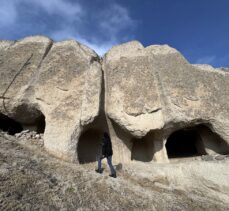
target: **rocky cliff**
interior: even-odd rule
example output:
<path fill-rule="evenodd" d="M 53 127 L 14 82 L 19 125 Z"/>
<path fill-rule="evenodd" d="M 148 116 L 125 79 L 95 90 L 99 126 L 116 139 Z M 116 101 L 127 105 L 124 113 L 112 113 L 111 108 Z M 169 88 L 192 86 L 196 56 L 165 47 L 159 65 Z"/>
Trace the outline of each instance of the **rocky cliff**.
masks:
<path fill-rule="evenodd" d="M 57 157 L 66 160 L 82 163 L 95 161 L 98 152 L 99 142 L 104 131 L 108 131 L 111 135 L 114 151 L 114 158 L 115 162 L 127 163 L 136 160 L 144 162 L 167 162 L 173 157 L 202 155 L 209 154 L 227 154 L 229 150 L 229 73 L 227 68 L 217 69 L 207 65 L 192 65 L 176 50 L 166 45 L 155 45 L 144 47 L 137 41 L 127 43 L 111 48 L 102 59 L 91 49 L 75 41 L 54 42 L 46 37 L 35 36 L 16 41 L 0 41 L 0 48 L 0 113 L 1 129 L 10 131 L 14 134 L 24 129 L 34 130 L 40 133 L 44 133 L 44 145 L 46 150 Z"/>

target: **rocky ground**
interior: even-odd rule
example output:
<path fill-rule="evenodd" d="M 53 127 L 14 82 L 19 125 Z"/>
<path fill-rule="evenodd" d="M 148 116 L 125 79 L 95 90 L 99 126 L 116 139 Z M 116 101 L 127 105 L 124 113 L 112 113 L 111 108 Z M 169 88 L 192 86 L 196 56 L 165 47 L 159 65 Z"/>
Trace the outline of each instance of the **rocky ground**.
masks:
<path fill-rule="evenodd" d="M 104 164 L 105 170 L 103 176 L 94 172 L 95 164 L 79 165 L 63 162 L 54 158 L 49 156 L 44 150 L 42 146 L 42 138 L 27 132 L 26 135 L 22 135 L 10 136 L 4 133 L 0 133 L 0 210 L 111 210 L 208 210 L 229 210 L 229 158 L 226 156 L 204 156 L 197 159 L 177 160 L 169 164 L 147 164 L 136 162 L 124 166 L 117 172 L 118 178 L 115 179 L 108 176 L 109 172 Z"/>

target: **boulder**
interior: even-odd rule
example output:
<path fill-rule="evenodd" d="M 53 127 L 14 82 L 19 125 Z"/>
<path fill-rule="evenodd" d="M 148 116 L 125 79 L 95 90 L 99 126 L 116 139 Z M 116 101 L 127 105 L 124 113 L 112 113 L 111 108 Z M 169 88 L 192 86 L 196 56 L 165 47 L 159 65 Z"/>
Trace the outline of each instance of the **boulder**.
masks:
<path fill-rule="evenodd" d="M 25 38 L 16 42 L 8 41 L 0 41 L 0 73 L 1 83 L 0 90 L 1 98 L 0 113 L 4 114 L 22 124 L 24 129 L 35 130 L 40 133 L 38 129 L 42 126 L 41 133 L 44 133 L 45 147 L 49 152 L 58 157 L 67 160 L 77 160 L 76 151 L 77 141 L 80 134 L 84 127 L 92 122 L 99 112 L 102 75 L 101 68 L 99 61 L 100 59 L 96 53 L 87 47 L 75 41 L 66 41 L 54 43 L 48 38 L 39 36 Z"/>
<path fill-rule="evenodd" d="M 120 145 L 116 159 L 129 161 L 132 159 L 134 142 L 135 138 L 142 142 L 142 149 L 151 148 L 152 158 L 158 161 L 167 161 L 167 155 L 165 145 L 169 137 L 173 132 L 184 129 L 197 131 L 201 137 L 201 143 L 198 144 L 204 147 L 204 153 L 224 153 L 229 151 L 228 147 L 229 141 L 229 91 L 228 86 L 229 76 L 228 72 L 217 69 L 207 65 L 192 65 L 176 50 L 166 45 L 154 45 L 144 48 L 138 41 L 134 41 L 111 48 L 104 57 L 103 66 L 105 77 L 106 91 L 105 104 L 106 112 L 110 121 L 110 129 L 116 146 Z M 209 138 L 213 133 L 217 137 L 213 140 L 214 144 L 209 143 Z M 141 150 L 140 154 L 146 153 L 146 150 Z M 120 136 L 120 131 L 126 135 Z M 199 145 L 199 151 L 203 151 Z M 202 127 L 208 127 L 204 130 Z"/>

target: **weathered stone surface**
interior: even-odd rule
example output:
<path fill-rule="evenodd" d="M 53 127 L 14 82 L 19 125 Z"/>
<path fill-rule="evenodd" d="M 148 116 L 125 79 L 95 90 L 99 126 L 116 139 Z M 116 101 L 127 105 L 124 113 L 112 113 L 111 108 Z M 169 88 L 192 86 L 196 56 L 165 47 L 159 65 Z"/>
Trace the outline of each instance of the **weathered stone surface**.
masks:
<path fill-rule="evenodd" d="M 75 159 L 76 148 L 78 139 L 83 126 L 90 123 L 98 115 L 100 98 L 99 97 L 101 85 L 101 77 L 102 75 L 100 66 L 98 62 L 94 59 L 98 57 L 93 51 L 85 47 L 74 41 L 65 41 L 58 43 L 54 43 L 49 53 L 42 63 L 37 80 L 34 83 L 35 100 L 39 102 L 42 110 L 46 117 L 46 129 L 44 137 L 45 141 L 45 146 L 48 151 L 61 158 L 69 160 Z"/>
<path fill-rule="evenodd" d="M 166 140 L 172 132 L 184 128 L 202 124 L 206 125 L 214 132 L 223 138 L 224 142 L 224 148 L 228 153 L 229 135 L 229 91 L 228 87 L 229 79 L 229 75 L 226 71 L 216 70 L 210 66 L 206 65 L 197 66 L 189 64 L 181 54 L 176 50 L 166 45 L 161 46 L 155 45 L 144 48 L 140 43 L 135 41 L 113 47 L 105 56 L 103 66 L 105 72 L 106 90 L 106 112 L 110 119 L 114 121 L 130 135 L 127 139 L 130 145 L 132 145 L 131 136 L 139 137 L 143 137 L 151 131 L 161 130 L 163 134 L 156 137 L 158 138 L 151 138 L 152 143 L 158 142 L 163 144 L 158 148 L 154 146 L 154 153 L 164 151 Z M 124 156 L 130 157 L 132 147 L 123 143 L 124 152 Z M 206 150 L 208 153 L 217 151 L 217 147 L 210 144 L 205 144 L 211 147 L 210 151 Z M 118 134 L 114 132 L 114 140 L 121 142 Z M 161 158 L 156 160 L 162 160 Z"/>
<path fill-rule="evenodd" d="M 44 133 L 44 146 L 49 152 L 58 157 L 67 160 L 83 162 L 96 160 L 100 140 L 103 132 L 108 130 L 112 139 L 115 162 L 128 162 L 135 160 L 146 162 L 154 161 L 161 162 L 168 162 L 168 156 L 176 145 L 176 132 L 180 130 L 184 137 L 191 134 L 197 153 L 202 155 L 227 154 L 229 150 L 229 91 L 228 87 L 229 79 L 229 73 L 227 68 L 214 68 L 208 65 L 190 65 L 178 51 L 166 45 L 154 45 L 144 48 L 139 42 L 135 41 L 112 47 L 102 59 L 91 49 L 72 40 L 54 43 L 46 37 L 36 36 L 26 38 L 16 42 L 10 41 L 0 41 L 0 74 L 1 78 L 0 93 L 1 98 L 0 111 L 2 118 L 7 119 L 4 115 L 12 118 L 22 125 L 24 129 L 34 130 L 40 133 Z M 170 139 L 172 148 L 168 148 Z M 19 128 L 11 133 L 18 132 Z"/>
<path fill-rule="evenodd" d="M 0 49 L 3 50 L 8 48 L 16 42 L 13 41 L 1 40 L 0 43 Z"/>
<path fill-rule="evenodd" d="M 145 135 L 151 129 L 159 129 L 163 127 L 163 122 L 161 110 L 162 108 L 159 92 L 159 86 L 157 83 L 157 76 L 150 71 L 152 69 L 150 60 L 146 52 L 144 52 L 144 47 L 138 42 L 134 41 L 123 45 L 114 47 L 106 54 L 103 65 L 103 68 L 105 72 L 106 90 L 106 111 L 109 117 L 113 119 L 115 122 L 124 127 L 133 134 L 140 137 Z"/>
<path fill-rule="evenodd" d="M 45 141 L 45 146 L 48 151 L 56 156 L 66 160 L 73 160 L 77 158 L 76 154 L 76 147 L 79 136 L 83 127 L 93 121 L 94 117 L 98 115 L 99 110 L 102 74 L 98 56 L 90 49 L 74 41 L 66 41 L 52 44 L 52 41 L 44 37 L 29 37 L 17 42 L 8 48 L 1 49 L 1 61 L 3 61 L 0 65 L 2 83 L 0 88 L 2 99 L 4 98 L 4 105 L 1 106 L 1 112 L 15 119 L 25 126 L 35 124 L 38 118 L 44 114 L 46 124 L 44 137 Z M 1 46 L 7 46 L 8 42 L 0 45 Z"/>
<path fill-rule="evenodd" d="M 2 101 L 0 105 L 0 112 L 4 113 L 10 116 L 14 116 L 17 115 L 17 119 L 23 118 L 23 114 L 16 114 L 15 109 L 22 104 L 24 92 L 30 82 L 38 70 L 39 65 L 41 64 L 42 60 L 49 48 L 52 42 L 51 40 L 45 37 L 37 36 L 33 37 L 28 37 L 23 39 L 16 42 L 7 41 L 1 42 L 0 47 L 0 79 L 1 77 L 0 94 Z"/>

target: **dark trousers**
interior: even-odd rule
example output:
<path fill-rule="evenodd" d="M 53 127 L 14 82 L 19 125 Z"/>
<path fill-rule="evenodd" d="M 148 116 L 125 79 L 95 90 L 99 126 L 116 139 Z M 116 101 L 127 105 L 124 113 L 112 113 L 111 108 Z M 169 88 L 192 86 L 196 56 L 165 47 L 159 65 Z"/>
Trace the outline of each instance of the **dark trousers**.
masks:
<path fill-rule="evenodd" d="M 107 163 L 109 166 L 111 173 L 111 174 L 115 174 L 116 172 L 112 164 L 112 156 L 105 157 L 107 158 Z M 99 158 L 98 161 L 98 170 L 102 170 L 102 159 L 104 158 Z"/>

